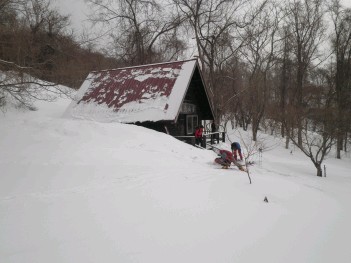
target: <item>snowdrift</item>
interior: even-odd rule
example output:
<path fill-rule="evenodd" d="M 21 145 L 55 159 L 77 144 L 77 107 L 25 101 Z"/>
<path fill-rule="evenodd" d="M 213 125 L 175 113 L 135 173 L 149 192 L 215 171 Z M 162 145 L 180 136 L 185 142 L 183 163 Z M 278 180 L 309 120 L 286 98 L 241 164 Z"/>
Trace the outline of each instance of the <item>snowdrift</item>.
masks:
<path fill-rule="evenodd" d="M 251 167 L 252 186 L 244 172 L 234 169 L 224 170 L 212 163 L 216 155 L 211 151 L 198 149 L 183 143 L 167 135 L 136 126 L 117 123 L 99 123 L 87 120 L 74 120 L 63 118 L 62 114 L 70 103 L 70 99 L 58 98 L 53 102 L 36 102 L 37 111 L 21 111 L 9 109 L 0 116 L 0 262 L 12 263 L 35 262 L 39 263 L 98 262 L 304 262 L 350 262 L 351 223 L 351 190 L 350 159 L 338 160 L 331 157 L 326 161 L 329 177 L 317 179 L 313 165 L 298 150 L 285 150 L 279 143 L 280 139 L 269 137 L 265 139 L 278 146 L 262 154 L 262 163 Z M 231 130 L 229 136 L 238 141 L 237 134 Z M 269 202 L 262 202 L 266 196 Z"/>

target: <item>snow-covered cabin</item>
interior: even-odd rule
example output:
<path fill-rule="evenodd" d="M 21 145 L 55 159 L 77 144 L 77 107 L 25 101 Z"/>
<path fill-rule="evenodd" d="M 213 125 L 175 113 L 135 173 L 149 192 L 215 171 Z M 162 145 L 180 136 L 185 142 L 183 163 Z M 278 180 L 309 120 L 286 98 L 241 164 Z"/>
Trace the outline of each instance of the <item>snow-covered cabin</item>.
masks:
<path fill-rule="evenodd" d="M 176 136 L 184 136 L 193 134 L 195 127 L 203 120 L 214 120 L 213 114 L 197 60 L 187 60 L 146 65 L 91 72 L 82 85 L 77 94 L 77 100 L 70 104 L 64 115 L 76 118 L 89 119 L 104 122 L 113 122 L 132 123 Z"/>

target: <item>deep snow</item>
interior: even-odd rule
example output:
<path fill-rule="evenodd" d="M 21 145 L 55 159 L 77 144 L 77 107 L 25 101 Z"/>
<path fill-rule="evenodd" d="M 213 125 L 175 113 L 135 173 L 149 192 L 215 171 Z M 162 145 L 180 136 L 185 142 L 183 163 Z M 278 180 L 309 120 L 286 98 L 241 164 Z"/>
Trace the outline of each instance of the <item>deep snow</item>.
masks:
<path fill-rule="evenodd" d="M 349 156 L 339 161 L 331 156 L 326 160 L 327 178 L 318 178 L 311 162 L 297 150 L 284 149 L 280 139 L 266 136 L 264 143 L 272 145 L 271 150 L 263 152 L 262 165 L 254 155 L 255 164 L 250 169 L 253 182 L 250 186 L 247 174 L 236 169 L 223 170 L 212 162 L 217 155 L 211 151 L 198 149 L 183 143 L 167 135 L 132 125 L 66 119 L 61 117 L 71 100 L 59 98 L 56 102 L 36 102 L 38 111 L 33 112 L 10 109 L 0 117 L 0 262 L 11 263 L 33 262 L 37 263 L 118 262 L 290 262 L 331 262 L 346 263 L 351 262 L 350 244 L 351 240 L 351 164 Z M 237 133 L 230 130 L 229 135 L 232 140 L 238 140 Z M 269 202 L 262 202 L 266 195 Z"/>

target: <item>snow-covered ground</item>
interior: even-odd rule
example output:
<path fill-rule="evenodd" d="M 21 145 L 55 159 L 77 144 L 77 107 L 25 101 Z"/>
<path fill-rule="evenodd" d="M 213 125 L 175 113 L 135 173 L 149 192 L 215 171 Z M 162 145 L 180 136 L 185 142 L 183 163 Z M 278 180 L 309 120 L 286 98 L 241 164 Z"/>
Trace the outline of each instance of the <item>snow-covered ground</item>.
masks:
<path fill-rule="evenodd" d="M 197 149 L 162 133 L 131 125 L 66 119 L 61 117 L 71 100 L 61 98 L 54 102 L 36 102 L 38 112 L 11 110 L 0 114 L 0 263 L 30 263 L 147 262 L 209 262 L 295 262 L 328 262 L 351 263 L 351 172 L 350 157 L 338 160 L 331 156 L 326 160 L 327 178 L 318 178 L 311 162 L 297 150 L 286 150 L 277 138 L 269 137 L 264 139 L 266 144 L 275 145 L 270 151 L 263 152 L 262 164 L 255 155 L 256 164 L 251 169 L 252 185 L 245 173 L 235 169 L 222 170 L 212 162 L 217 155 L 212 151 Z M 238 140 L 234 132 L 230 132 L 231 140 Z M 267 196 L 269 203 L 262 201 Z"/>

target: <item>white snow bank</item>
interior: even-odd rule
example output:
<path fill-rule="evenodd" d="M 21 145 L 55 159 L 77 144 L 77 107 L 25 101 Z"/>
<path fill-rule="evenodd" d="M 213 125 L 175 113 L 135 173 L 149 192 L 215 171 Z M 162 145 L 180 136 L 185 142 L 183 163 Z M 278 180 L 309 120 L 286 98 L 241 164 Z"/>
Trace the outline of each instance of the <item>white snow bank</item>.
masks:
<path fill-rule="evenodd" d="M 215 153 L 191 147 L 167 135 L 132 125 L 64 119 L 60 117 L 71 100 L 61 98 L 54 102 L 38 102 L 36 112 L 19 112 L 12 110 L 0 115 L 0 262 L 12 263 L 35 262 L 39 263 L 98 262 L 292 262 L 332 262 L 345 263 L 351 261 L 349 245 L 351 241 L 351 209 L 349 202 L 351 195 L 350 159 L 338 160 L 331 158 L 327 160 L 328 178 L 316 178 L 314 168 L 306 158 L 297 151 L 286 150 L 280 145 L 262 154 L 262 165 L 257 164 L 251 168 L 253 184 L 249 184 L 246 174 L 235 169 L 223 170 L 213 164 Z M 279 139 L 270 138 L 269 142 L 274 146 Z M 239 140 L 235 133 L 229 132 L 233 140 Z M 262 202 L 266 195 L 269 203 Z"/>

